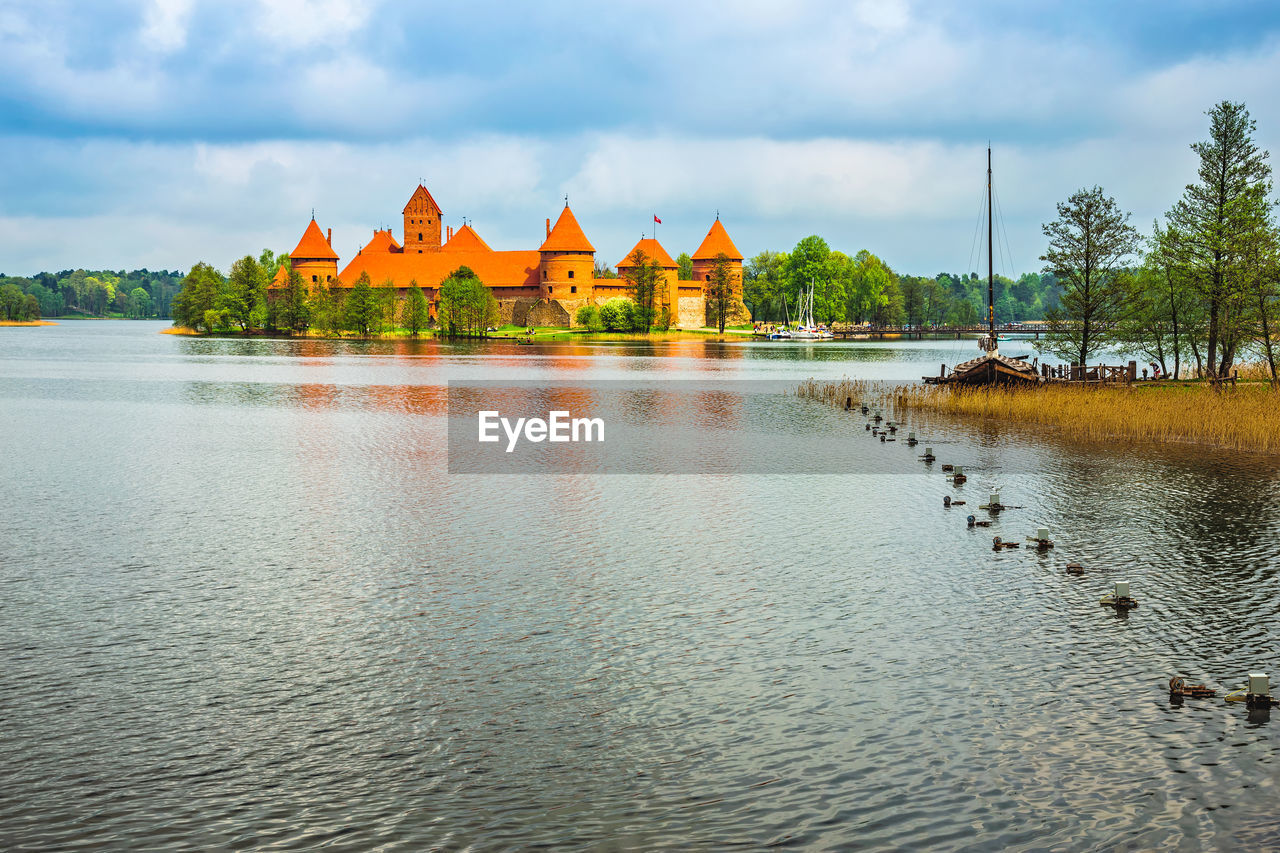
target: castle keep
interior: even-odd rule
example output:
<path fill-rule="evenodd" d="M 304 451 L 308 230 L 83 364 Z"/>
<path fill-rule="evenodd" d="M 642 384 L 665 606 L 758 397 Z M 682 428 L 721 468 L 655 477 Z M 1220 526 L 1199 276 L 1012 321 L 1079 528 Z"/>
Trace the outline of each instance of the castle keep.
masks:
<path fill-rule="evenodd" d="M 290 257 L 292 266 L 310 287 L 323 284 L 340 291 L 349 290 L 364 272 L 374 288 L 394 288 L 402 300 L 413 281 L 423 290 L 435 313 L 440 283 L 461 266 L 469 267 L 497 298 L 502 323 L 522 325 L 571 326 L 577 309 L 586 304 L 601 304 L 614 296 L 629 296 L 629 285 L 624 276 L 637 249 L 662 268 L 655 305 L 670 310 L 673 324 L 687 329 L 707 325 L 706 289 L 715 259 L 721 252 L 729 258 L 734 300 L 730 323 L 749 322 L 750 317 L 742 303 L 742 256 L 717 217 L 693 257 L 691 280 L 679 280 L 677 264 L 655 238 L 644 238 L 616 265 L 619 279 L 595 278 L 595 251 L 567 203 L 554 224 L 547 218 L 544 243 L 536 250 L 494 250 L 467 224 L 456 230 L 442 226 L 442 210 L 426 187 L 419 184 L 403 210 L 403 241 L 397 242 L 390 229 L 375 230 L 372 237 L 339 273 L 339 259 L 331 245 L 332 231 L 323 232 L 313 218 Z M 287 274 L 283 267 L 269 287 L 275 291 L 287 284 Z"/>

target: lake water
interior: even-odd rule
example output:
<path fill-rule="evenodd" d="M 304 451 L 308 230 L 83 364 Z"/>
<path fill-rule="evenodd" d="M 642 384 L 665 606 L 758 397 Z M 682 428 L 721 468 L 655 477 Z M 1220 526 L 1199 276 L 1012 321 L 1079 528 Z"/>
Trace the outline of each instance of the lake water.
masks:
<path fill-rule="evenodd" d="M 0 849 L 693 849 L 1275 849 L 1280 846 L 1280 720 L 1214 699 L 1171 704 L 1165 683 L 1175 673 L 1230 689 L 1255 670 L 1280 678 L 1280 469 L 1277 460 L 1200 450 L 1079 446 L 1015 429 L 940 421 L 912 424 L 941 457 L 971 466 L 970 482 L 954 489 L 911 448 L 870 438 L 862 417 L 789 396 L 734 401 L 738 381 L 845 376 L 907 381 L 978 353 L 971 341 L 829 344 L 708 343 L 512 345 L 194 339 L 159 335 L 160 323 L 71 322 L 0 332 Z M 723 386 L 734 429 L 705 429 L 709 446 L 730 436 L 744 471 L 818 437 L 832 448 L 832 474 L 448 474 L 446 385 L 452 380 L 542 381 L 559 387 L 641 378 Z M 964 523 L 993 485 L 1014 508 L 983 530 Z M 991 535 L 1017 540 L 1049 526 L 1057 548 L 993 553 Z M 1098 605 L 1115 580 L 1128 580 L 1143 606 L 1125 616 Z M 637 409 L 633 421 L 675 417 Z M 943 510 L 948 493 L 969 504 Z"/>

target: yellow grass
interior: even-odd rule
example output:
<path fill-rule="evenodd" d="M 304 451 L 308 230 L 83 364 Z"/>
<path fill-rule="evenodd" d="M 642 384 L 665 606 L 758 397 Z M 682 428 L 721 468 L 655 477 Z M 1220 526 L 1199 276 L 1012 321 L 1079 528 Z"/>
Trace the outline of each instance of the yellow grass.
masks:
<path fill-rule="evenodd" d="M 1053 384 L 1029 389 L 1003 389 L 918 385 L 889 388 L 858 380 L 822 383 L 810 380 L 800 386 L 800 395 L 842 406 L 848 398 L 897 412 L 911 410 L 1045 428 L 1064 436 L 1081 440 L 1198 444 L 1223 449 L 1280 454 L 1280 393 L 1261 383 L 1216 389 L 1206 384 L 1160 383 L 1104 387 Z"/>
<path fill-rule="evenodd" d="M 24 321 L 0 320 L 0 326 L 8 327 L 11 326 L 56 326 L 58 323 L 46 320 Z"/>
<path fill-rule="evenodd" d="M 194 336 L 200 334 L 192 329 L 181 327 L 172 326 L 163 329 L 159 332 L 162 334 L 173 335 L 181 335 L 185 336 L 189 335 Z"/>

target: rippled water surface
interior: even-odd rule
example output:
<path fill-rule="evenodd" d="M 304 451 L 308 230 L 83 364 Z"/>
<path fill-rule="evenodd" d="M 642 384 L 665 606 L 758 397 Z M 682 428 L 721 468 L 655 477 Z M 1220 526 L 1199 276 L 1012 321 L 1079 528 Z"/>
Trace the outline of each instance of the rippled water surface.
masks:
<path fill-rule="evenodd" d="M 733 417 L 735 454 L 786 456 L 789 444 L 819 433 L 838 446 L 840 475 L 448 475 L 445 444 L 448 380 L 542 380 L 559 385 L 617 379 L 796 380 L 812 376 L 911 379 L 972 355 L 971 343 L 478 345 L 210 340 L 160 336 L 160 324 L 115 322 L 0 330 L 0 847 L 7 849 L 431 849 L 558 848 L 1273 849 L 1280 847 L 1278 722 L 1218 699 L 1171 704 L 1164 684 L 1176 672 L 1224 689 L 1260 669 L 1280 683 L 1280 477 L 1276 460 L 1203 451 L 1083 447 L 987 424 L 915 423 L 943 459 L 970 465 L 970 482 L 954 490 L 909 447 L 870 439 L 861 418 L 789 396 Z M 987 528 L 968 529 L 964 518 L 996 484 L 1010 509 Z M 1055 550 L 992 552 L 991 535 L 1020 540 L 1041 525 L 1052 528 Z M 1097 604 L 1116 579 L 1129 580 L 1143 605 L 1126 617 Z M 1074 559 L 1089 569 L 1079 578 L 1062 571 Z M 944 511 L 945 493 L 969 502 Z"/>

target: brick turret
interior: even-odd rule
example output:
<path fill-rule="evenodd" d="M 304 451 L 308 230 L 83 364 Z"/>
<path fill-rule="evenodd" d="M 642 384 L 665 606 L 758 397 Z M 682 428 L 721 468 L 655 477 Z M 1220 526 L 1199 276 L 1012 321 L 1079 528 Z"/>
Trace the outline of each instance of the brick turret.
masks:
<path fill-rule="evenodd" d="M 567 203 L 554 227 L 550 229 L 544 242 L 540 248 L 540 273 L 541 295 L 546 298 L 563 299 L 592 299 L 594 292 L 594 248 L 586 237 Z"/>
<path fill-rule="evenodd" d="M 718 255 L 723 254 L 728 257 L 734 297 L 735 302 L 742 302 L 743 257 L 730 238 L 718 216 L 692 258 L 692 277 L 705 289 L 710 281 L 710 276 Z"/>
<path fill-rule="evenodd" d="M 329 237 L 322 233 L 313 217 L 296 248 L 290 254 L 291 268 L 299 273 L 308 286 L 313 288 L 320 283 L 328 283 L 337 278 L 337 255 L 332 249 Z"/>
<path fill-rule="evenodd" d="M 418 253 L 439 251 L 442 245 L 441 234 L 441 209 L 424 185 L 420 184 L 403 210 L 404 222 L 404 232 L 403 249 L 405 253 Z"/>

